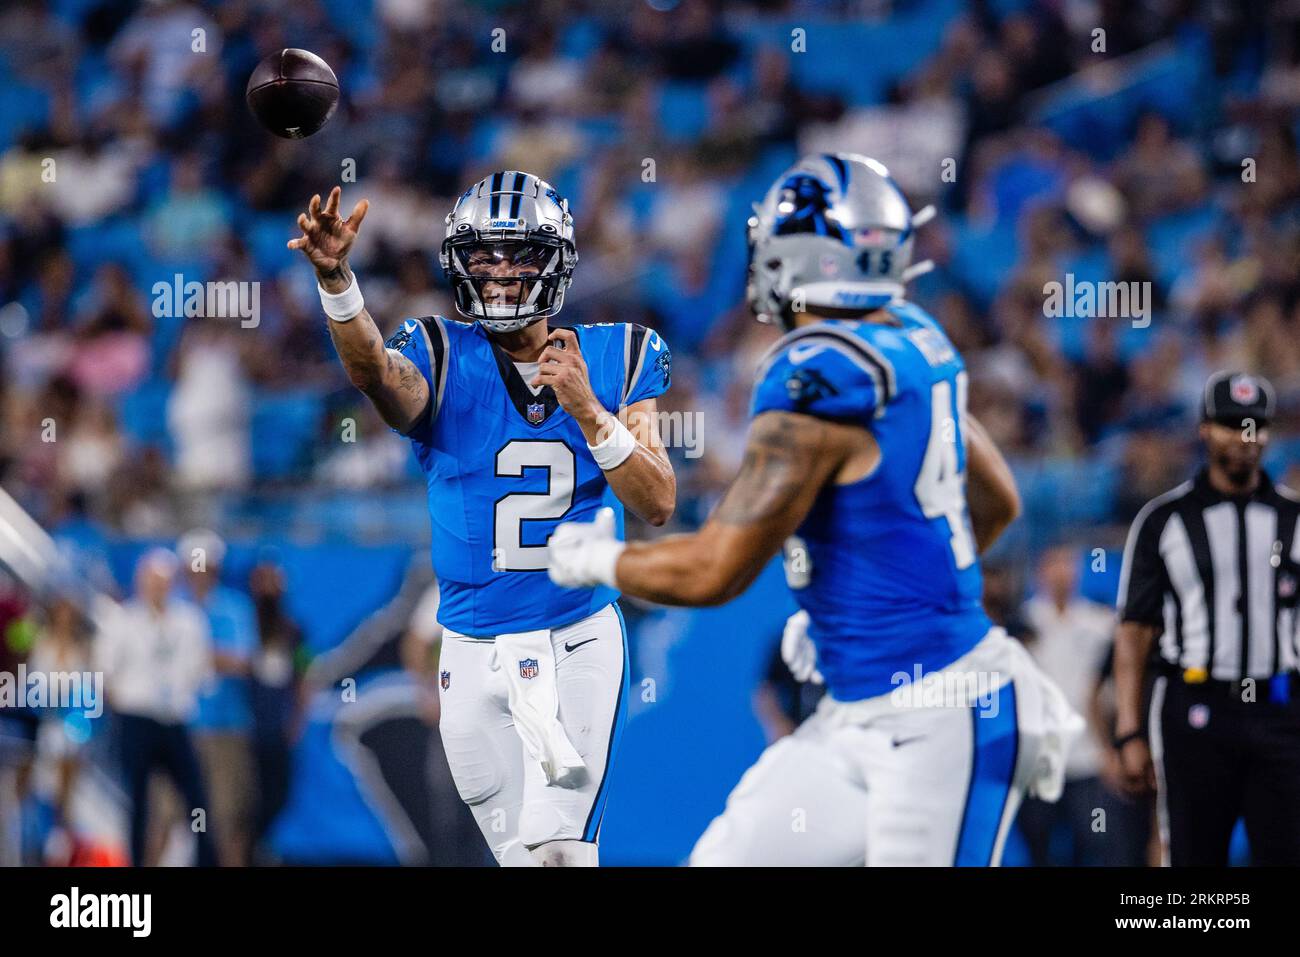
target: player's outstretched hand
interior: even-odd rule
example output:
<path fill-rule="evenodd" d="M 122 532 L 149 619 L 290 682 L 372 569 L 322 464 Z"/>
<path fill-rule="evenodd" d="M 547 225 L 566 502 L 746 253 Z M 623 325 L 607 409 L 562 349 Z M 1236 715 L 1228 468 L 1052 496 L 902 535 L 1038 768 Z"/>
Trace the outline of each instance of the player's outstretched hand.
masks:
<path fill-rule="evenodd" d="M 594 587 L 599 584 L 614 586 L 616 563 L 626 544 L 616 537 L 614 512 L 610 507 L 599 509 L 593 522 L 566 522 L 559 525 L 548 541 L 549 566 L 548 573 L 552 581 L 561 587 L 574 588 Z"/>
<path fill-rule="evenodd" d="M 343 219 L 340 214 L 341 187 L 336 186 L 331 190 L 323 208 L 319 194 L 313 195 L 307 213 L 298 215 L 297 224 L 302 232 L 301 236 L 288 242 L 288 248 L 301 250 L 315 268 L 322 285 L 327 292 L 338 293 L 347 288 L 350 283 L 344 264 L 368 209 L 368 201 L 363 199 L 356 204 L 349 218 Z"/>

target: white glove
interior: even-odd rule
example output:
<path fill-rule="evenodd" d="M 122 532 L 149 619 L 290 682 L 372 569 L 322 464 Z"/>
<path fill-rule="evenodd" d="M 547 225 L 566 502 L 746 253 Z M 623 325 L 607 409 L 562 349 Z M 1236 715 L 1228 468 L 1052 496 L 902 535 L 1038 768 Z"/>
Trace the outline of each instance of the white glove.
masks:
<path fill-rule="evenodd" d="M 562 587 L 573 588 L 592 587 L 599 584 L 615 587 L 615 564 L 626 545 L 615 537 L 615 518 L 612 508 L 599 509 L 593 522 L 562 522 L 549 539 L 549 576 L 554 583 Z"/>
<path fill-rule="evenodd" d="M 822 684 L 824 679 L 816 667 L 817 661 L 816 649 L 808 634 L 810 619 L 806 610 L 800 610 L 789 617 L 784 628 L 781 644 L 782 659 L 796 680 L 801 683 L 811 681 L 816 684 Z"/>

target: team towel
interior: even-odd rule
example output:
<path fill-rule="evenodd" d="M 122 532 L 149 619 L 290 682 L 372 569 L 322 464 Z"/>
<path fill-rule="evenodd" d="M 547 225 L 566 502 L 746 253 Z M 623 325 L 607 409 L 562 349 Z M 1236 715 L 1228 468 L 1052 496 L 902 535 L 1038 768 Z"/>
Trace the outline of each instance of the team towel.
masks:
<path fill-rule="evenodd" d="M 588 778 L 585 764 L 568 737 L 558 717 L 558 693 L 555 675 L 556 663 L 549 629 L 498 635 L 495 642 L 496 665 L 504 672 L 508 689 L 508 701 L 516 729 L 529 755 L 540 763 L 549 785 L 567 788 L 579 788 Z"/>

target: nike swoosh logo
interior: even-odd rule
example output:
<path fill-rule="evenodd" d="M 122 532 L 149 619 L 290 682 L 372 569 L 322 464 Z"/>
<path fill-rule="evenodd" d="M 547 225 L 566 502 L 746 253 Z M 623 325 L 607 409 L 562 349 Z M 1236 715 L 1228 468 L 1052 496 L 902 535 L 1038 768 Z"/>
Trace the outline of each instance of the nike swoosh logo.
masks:
<path fill-rule="evenodd" d="M 597 638 L 592 638 L 573 644 L 565 643 L 564 647 L 567 652 L 571 652 L 585 644 L 598 640 Z"/>
<path fill-rule="evenodd" d="M 892 747 L 897 748 L 901 746 L 925 738 L 924 734 L 901 739 L 896 737 L 891 740 Z"/>
<path fill-rule="evenodd" d="M 800 364 L 824 349 L 822 345 L 802 346 L 796 345 L 789 350 L 788 356 L 792 364 Z"/>

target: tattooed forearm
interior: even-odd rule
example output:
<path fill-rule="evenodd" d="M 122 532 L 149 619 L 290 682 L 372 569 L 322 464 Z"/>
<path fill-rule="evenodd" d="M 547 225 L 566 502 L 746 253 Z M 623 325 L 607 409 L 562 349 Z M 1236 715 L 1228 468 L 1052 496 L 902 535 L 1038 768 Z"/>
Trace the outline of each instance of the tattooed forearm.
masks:
<path fill-rule="evenodd" d="M 386 367 L 383 340 L 374 321 L 364 308 L 355 318 L 346 323 L 328 322 L 329 334 L 346 372 L 354 386 L 366 393 L 381 383 Z"/>
<path fill-rule="evenodd" d="M 368 311 L 364 309 L 352 320 L 346 323 L 328 322 L 330 335 L 351 383 L 369 398 L 385 422 L 400 431 L 405 431 L 424 411 L 428 398 L 427 382 L 412 361 L 399 353 L 386 348 L 378 328 Z"/>
<path fill-rule="evenodd" d="M 694 534 L 670 537 L 653 543 L 629 544 L 617 563 L 617 581 L 625 593 L 668 604 L 711 605 L 725 601 L 744 591 L 806 517 L 822 487 L 835 476 L 851 445 L 845 436 L 854 430 L 795 413 L 765 412 L 753 420 L 741 471 L 704 527 Z"/>
<path fill-rule="evenodd" d="M 819 452 L 825 444 L 825 425 L 812 417 L 777 414 L 762 415 L 754 423 L 739 474 L 728 490 L 713 516 L 718 522 L 741 525 L 762 521 L 782 512 L 805 491 Z"/>

